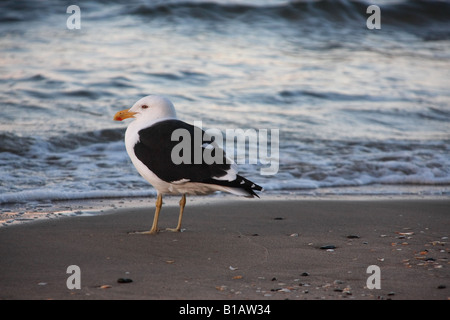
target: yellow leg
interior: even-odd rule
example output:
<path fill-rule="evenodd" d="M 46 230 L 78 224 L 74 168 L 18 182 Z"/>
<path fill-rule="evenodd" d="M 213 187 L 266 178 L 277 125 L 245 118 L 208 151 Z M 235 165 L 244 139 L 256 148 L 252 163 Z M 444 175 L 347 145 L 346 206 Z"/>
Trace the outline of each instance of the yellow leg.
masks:
<path fill-rule="evenodd" d="M 150 230 L 149 231 L 141 232 L 136 232 L 134 233 L 141 234 L 157 234 L 159 230 L 158 229 L 158 225 L 159 215 L 162 205 L 162 195 L 160 194 L 158 194 L 156 202 L 156 208 L 154 217 L 153 224 Z"/>
<path fill-rule="evenodd" d="M 156 202 L 156 208 L 153 223 L 151 228 L 149 232 L 149 234 L 156 234 L 158 231 L 158 226 L 159 214 L 162 207 L 162 195 L 160 194 L 158 194 Z"/>
<path fill-rule="evenodd" d="M 174 232 L 180 232 L 181 230 L 182 218 L 184 210 L 184 209 L 186 202 L 186 196 L 184 193 L 179 203 L 180 205 L 180 211 L 179 216 L 178 223 L 176 228 L 167 228 L 166 230 Z"/>

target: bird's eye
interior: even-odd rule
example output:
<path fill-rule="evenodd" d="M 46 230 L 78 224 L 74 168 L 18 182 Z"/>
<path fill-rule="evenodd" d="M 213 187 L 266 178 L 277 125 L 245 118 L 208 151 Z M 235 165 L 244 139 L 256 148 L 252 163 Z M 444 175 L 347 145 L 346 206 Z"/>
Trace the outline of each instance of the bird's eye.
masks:
<path fill-rule="evenodd" d="M 142 109 L 147 109 L 149 107 L 146 105 L 142 105 Z"/>

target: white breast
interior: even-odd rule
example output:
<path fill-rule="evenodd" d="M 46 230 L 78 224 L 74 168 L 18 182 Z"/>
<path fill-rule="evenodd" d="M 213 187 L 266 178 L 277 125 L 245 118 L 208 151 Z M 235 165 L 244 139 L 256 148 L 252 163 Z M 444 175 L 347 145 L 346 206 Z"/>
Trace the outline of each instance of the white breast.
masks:
<path fill-rule="evenodd" d="M 149 170 L 147 166 L 137 158 L 134 151 L 134 147 L 139 140 L 139 136 L 138 132 L 142 129 L 138 126 L 136 121 L 133 121 L 128 127 L 125 134 L 125 144 L 127 152 L 135 167 L 141 176 L 153 186 L 158 192 L 163 193 L 170 193 L 170 184 L 162 180 Z"/>

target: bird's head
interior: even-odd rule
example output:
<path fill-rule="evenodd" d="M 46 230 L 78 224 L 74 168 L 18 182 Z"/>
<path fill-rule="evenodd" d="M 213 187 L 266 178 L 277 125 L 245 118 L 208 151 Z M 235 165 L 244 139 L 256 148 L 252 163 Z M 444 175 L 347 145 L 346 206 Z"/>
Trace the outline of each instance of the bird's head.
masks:
<path fill-rule="evenodd" d="M 143 121 L 148 122 L 159 120 L 159 119 L 176 118 L 176 112 L 174 106 L 171 101 L 164 97 L 160 96 L 153 95 L 149 95 L 140 99 L 129 109 L 127 109 L 117 112 L 114 117 L 114 121 L 120 121 L 124 120 L 128 118 L 134 118 L 139 121 Z"/>

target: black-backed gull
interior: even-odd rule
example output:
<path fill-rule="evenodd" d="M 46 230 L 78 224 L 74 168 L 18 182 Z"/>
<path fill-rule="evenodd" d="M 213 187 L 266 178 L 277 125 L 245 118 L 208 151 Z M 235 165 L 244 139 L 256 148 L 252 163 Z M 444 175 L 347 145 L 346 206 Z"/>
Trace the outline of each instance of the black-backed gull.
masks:
<path fill-rule="evenodd" d="M 128 126 L 125 135 L 125 143 L 127 152 L 137 170 L 157 191 L 156 208 L 152 228 L 143 234 L 154 234 L 158 232 L 158 221 L 161 208 L 163 195 L 181 195 L 179 219 L 176 228 L 166 230 L 179 232 L 181 228 L 182 217 L 186 201 L 186 194 L 204 195 L 219 191 L 223 191 L 238 195 L 249 197 L 259 196 L 254 191 L 261 191 L 262 187 L 237 174 L 237 166 L 234 161 L 226 157 L 225 152 L 201 129 L 177 119 L 174 105 L 167 98 L 150 94 L 136 102 L 131 108 L 117 112 L 114 117 L 117 122 L 130 118 L 135 118 Z M 187 161 L 173 161 L 173 150 L 181 141 L 172 138 L 173 132 L 178 129 L 184 130 L 190 134 L 191 156 Z M 201 152 L 209 148 L 209 154 L 223 155 L 221 161 L 214 162 L 194 159 L 195 148 L 201 148 Z M 201 136 L 201 140 L 193 139 L 197 129 Z"/>

